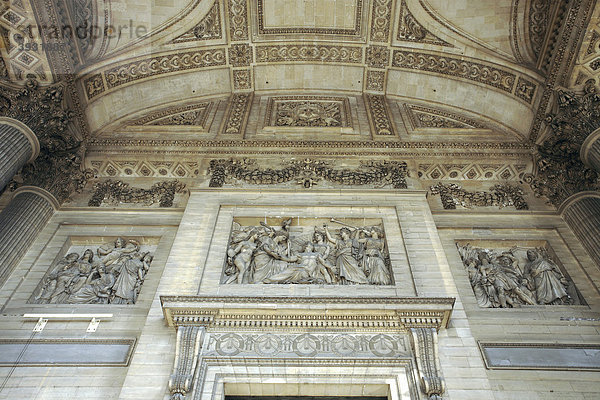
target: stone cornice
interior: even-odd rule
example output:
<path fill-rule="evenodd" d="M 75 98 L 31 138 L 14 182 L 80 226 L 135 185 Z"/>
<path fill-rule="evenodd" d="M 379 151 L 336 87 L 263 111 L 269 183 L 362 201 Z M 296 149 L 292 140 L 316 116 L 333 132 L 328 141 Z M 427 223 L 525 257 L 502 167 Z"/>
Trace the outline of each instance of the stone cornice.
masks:
<path fill-rule="evenodd" d="M 299 330 L 339 330 L 350 329 L 358 331 L 407 331 L 411 328 L 422 327 L 441 329 L 447 326 L 455 302 L 455 298 L 400 298 L 366 297 L 359 298 L 347 297 L 230 297 L 197 296 L 160 296 L 161 303 L 166 321 L 171 326 L 202 326 L 212 329 L 222 328 L 252 330 L 274 329 L 290 331 Z"/>

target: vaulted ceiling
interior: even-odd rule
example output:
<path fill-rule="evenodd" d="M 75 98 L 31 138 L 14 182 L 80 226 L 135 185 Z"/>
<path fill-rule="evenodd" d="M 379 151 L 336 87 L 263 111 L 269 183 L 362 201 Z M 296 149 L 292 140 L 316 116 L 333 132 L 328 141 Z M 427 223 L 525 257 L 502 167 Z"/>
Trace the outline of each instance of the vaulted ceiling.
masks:
<path fill-rule="evenodd" d="M 198 107 L 215 105 L 233 95 L 255 94 L 257 103 L 262 95 L 312 93 L 349 96 L 376 110 L 382 95 L 389 104 L 381 109 L 395 119 L 408 119 L 424 107 L 457 124 L 478 128 L 492 140 L 511 142 L 535 141 L 540 135 L 543 117 L 549 105 L 549 91 L 557 85 L 576 84 L 564 75 L 572 69 L 582 39 L 590 50 L 586 57 L 578 57 L 583 81 L 593 76 L 593 55 L 600 51 L 597 36 L 592 35 L 598 16 L 592 14 L 594 1 L 494 0 L 58 0 L 44 5 L 18 0 L 0 13 L 6 78 L 19 81 L 30 75 L 47 82 L 67 76 L 90 137 L 132 137 L 144 130 L 151 139 L 153 129 L 139 128 L 145 121 L 160 119 L 165 109 L 193 112 L 186 117 L 203 118 Z M 28 43 L 26 27 L 34 20 L 53 26 L 92 26 L 97 38 L 83 37 L 74 45 L 38 27 L 47 45 L 45 52 L 24 48 L 15 35 L 21 34 Z M 432 129 L 402 140 L 443 140 L 439 133 Z M 160 128 L 161 138 L 170 131 Z"/>

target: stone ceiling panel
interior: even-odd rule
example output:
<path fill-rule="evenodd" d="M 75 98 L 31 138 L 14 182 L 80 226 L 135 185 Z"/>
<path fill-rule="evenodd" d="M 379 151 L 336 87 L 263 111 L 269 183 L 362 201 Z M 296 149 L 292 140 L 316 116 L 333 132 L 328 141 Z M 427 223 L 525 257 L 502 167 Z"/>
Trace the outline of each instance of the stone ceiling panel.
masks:
<path fill-rule="evenodd" d="M 418 0 L 434 13 L 442 23 L 461 36 L 488 48 L 494 49 L 506 56 L 514 59 L 513 53 L 510 42 L 510 32 L 512 13 L 512 1 L 484 0 L 457 0 L 453 1 L 441 0 Z"/>

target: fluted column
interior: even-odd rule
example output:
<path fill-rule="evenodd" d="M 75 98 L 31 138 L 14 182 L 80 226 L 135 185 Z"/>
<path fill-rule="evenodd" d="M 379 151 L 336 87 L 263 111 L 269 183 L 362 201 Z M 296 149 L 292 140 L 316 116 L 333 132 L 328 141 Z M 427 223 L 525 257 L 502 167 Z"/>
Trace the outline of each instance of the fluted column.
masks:
<path fill-rule="evenodd" d="M 582 160 L 584 164 L 598 172 L 600 172 L 600 128 L 589 135 L 584 142 L 581 147 L 580 155 Z"/>
<path fill-rule="evenodd" d="M 561 205 L 560 211 L 563 217 L 597 265 L 600 269 L 600 192 L 582 192 L 572 196 Z"/>
<path fill-rule="evenodd" d="M 34 160 L 39 153 L 39 143 L 36 136 L 27 126 L 16 120 L 4 117 L 0 117 L 0 192 L 4 189 L 6 185 L 25 164 Z"/>
<path fill-rule="evenodd" d="M 27 186 L 18 189 L 10 202 L 0 213 L 0 287 L 4 284 L 30 246 L 49 220 L 59 205 L 53 195 L 43 189 Z"/>

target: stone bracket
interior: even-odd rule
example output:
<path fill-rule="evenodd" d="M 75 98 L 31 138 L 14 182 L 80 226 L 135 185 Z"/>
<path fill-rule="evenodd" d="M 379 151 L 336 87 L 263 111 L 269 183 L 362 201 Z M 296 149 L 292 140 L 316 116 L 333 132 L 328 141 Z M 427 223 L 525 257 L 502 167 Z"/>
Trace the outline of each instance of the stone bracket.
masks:
<path fill-rule="evenodd" d="M 430 327 L 414 327 L 410 329 L 413 348 L 416 360 L 422 391 L 427 395 L 429 400 L 440 400 L 445 390 L 445 382 L 441 374 L 441 369 L 438 356 L 438 352 L 437 329 Z"/>
<path fill-rule="evenodd" d="M 179 326 L 177 330 L 176 353 L 173 372 L 170 377 L 168 385 L 171 396 L 170 400 L 184 400 L 186 395 L 191 392 L 193 385 L 193 378 L 197 363 L 202 340 L 205 331 L 205 327 L 193 326 Z"/>

